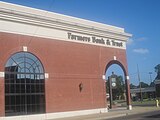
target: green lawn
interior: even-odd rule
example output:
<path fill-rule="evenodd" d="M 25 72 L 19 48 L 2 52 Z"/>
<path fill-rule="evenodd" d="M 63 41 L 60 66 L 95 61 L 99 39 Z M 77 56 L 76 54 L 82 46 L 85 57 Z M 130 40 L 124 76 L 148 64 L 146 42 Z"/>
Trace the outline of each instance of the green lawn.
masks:
<path fill-rule="evenodd" d="M 143 99 L 143 101 L 132 101 L 131 104 L 133 106 L 156 106 L 156 100 Z M 114 100 L 113 103 L 113 105 L 121 106 L 125 107 L 126 105 L 126 101 L 124 100 Z M 159 105 L 160 105 L 160 104 L 159 103 Z"/>
<path fill-rule="evenodd" d="M 151 100 L 145 99 L 142 101 L 132 101 L 132 105 L 154 105 L 155 104 L 156 106 L 156 100 Z"/>

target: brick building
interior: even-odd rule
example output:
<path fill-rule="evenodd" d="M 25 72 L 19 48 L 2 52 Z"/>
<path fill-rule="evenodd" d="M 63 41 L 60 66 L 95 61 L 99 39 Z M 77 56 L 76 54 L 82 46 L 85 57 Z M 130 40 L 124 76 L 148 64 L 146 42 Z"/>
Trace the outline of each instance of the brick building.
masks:
<path fill-rule="evenodd" d="M 127 104 L 129 109 L 131 109 L 130 98 L 130 93 L 128 84 L 129 80 L 126 56 L 126 41 L 131 35 L 125 32 L 123 28 L 103 24 L 73 17 L 36 9 L 8 3 L 0 2 L 0 78 L 0 118 L 10 118 L 5 116 L 8 116 L 16 120 L 27 116 L 31 119 L 36 119 L 33 117 L 44 119 L 56 118 L 68 116 L 82 115 L 87 114 L 103 112 L 107 112 L 107 105 L 105 89 L 105 78 L 104 76 L 109 66 L 113 64 L 117 64 L 121 66 L 126 77 Z"/>

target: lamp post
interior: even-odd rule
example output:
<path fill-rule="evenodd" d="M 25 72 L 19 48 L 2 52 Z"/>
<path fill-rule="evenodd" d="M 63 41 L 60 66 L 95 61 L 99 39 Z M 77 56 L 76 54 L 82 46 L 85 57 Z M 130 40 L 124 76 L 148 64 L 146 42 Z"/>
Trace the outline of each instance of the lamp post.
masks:
<path fill-rule="evenodd" d="M 110 100 L 110 109 L 112 109 L 113 98 L 112 89 L 114 89 L 116 86 L 116 77 L 117 77 L 114 73 L 113 71 L 111 76 L 109 76 L 109 90 L 110 98 L 109 96 Z"/>
<path fill-rule="evenodd" d="M 139 70 L 138 64 L 137 63 L 137 67 L 138 77 L 140 90 L 140 97 L 141 103 L 143 99 L 142 92 L 141 83 Z"/>

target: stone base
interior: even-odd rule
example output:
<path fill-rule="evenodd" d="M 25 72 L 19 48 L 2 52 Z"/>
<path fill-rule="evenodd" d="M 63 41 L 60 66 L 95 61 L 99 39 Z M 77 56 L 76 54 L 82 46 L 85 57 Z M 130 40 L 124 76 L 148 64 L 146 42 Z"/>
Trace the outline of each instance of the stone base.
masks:
<path fill-rule="evenodd" d="M 127 108 L 128 110 L 132 110 L 132 105 L 128 105 Z"/>

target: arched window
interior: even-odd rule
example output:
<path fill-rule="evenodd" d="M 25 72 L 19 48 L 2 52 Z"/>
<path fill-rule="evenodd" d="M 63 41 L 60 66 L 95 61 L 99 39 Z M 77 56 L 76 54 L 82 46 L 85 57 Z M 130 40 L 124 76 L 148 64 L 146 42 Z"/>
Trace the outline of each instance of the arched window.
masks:
<path fill-rule="evenodd" d="M 20 52 L 11 56 L 7 62 L 5 68 L 5 114 L 6 116 L 15 115 L 22 115 L 31 114 L 44 113 L 45 111 L 45 85 L 44 70 L 42 65 L 40 61 L 37 57 L 30 53 L 26 52 Z"/>

